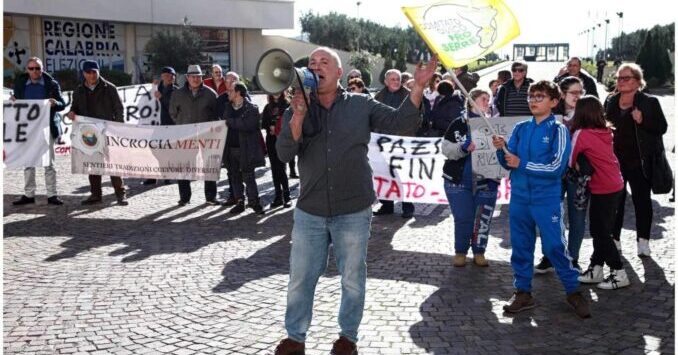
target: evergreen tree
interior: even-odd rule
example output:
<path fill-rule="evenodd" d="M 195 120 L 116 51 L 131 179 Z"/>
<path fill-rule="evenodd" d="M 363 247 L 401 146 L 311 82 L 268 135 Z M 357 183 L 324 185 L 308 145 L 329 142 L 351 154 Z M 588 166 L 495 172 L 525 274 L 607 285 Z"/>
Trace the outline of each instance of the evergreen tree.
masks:
<path fill-rule="evenodd" d="M 647 33 L 645 40 L 637 56 L 636 61 L 643 69 L 645 78 L 648 82 L 649 86 L 656 86 L 665 83 L 671 74 L 672 68 L 666 45 L 663 41 L 661 28 L 655 27 Z"/>
<path fill-rule="evenodd" d="M 153 73 L 158 74 L 162 67 L 169 66 L 174 67 L 179 72 L 186 70 L 189 64 L 198 64 L 202 61 L 203 57 L 202 53 L 203 49 L 203 44 L 200 35 L 189 26 L 184 26 L 179 35 L 174 34 L 167 31 L 162 31 L 154 33 L 145 47 L 145 51 L 149 56 L 149 63 Z"/>

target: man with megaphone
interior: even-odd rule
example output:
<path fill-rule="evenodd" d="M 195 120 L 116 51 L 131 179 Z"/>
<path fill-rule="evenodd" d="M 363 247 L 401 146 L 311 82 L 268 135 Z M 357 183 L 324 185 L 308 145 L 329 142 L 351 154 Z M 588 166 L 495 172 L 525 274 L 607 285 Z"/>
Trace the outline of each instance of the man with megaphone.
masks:
<path fill-rule="evenodd" d="M 371 132 L 376 130 L 390 134 L 402 134 L 416 129 L 420 123 L 419 109 L 424 88 L 437 68 L 437 58 L 433 58 L 427 65 L 419 65 L 414 73 L 415 84 L 410 96 L 396 109 L 375 101 L 368 95 L 348 93 L 338 84 L 343 72 L 340 58 L 334 50 L 321 46 L 311 53 L 308 69 L 318 78 L 317 87 L 307 96 L 305 90 L 296 90 L 290 108 L 285 113 L 281 132 L 276 143 L 279 158 L 285 162 L 299 155 L 300 194 L 294 213 L 290 267 L 285 325 L 288 336 L 276 348 L 276 354 L 303 354 L 306 334 L 311 322 L 314 292 L 318 280 L 326 268 L 330 242 L 333 246 L 341 278 L 342 292 L 338 321 L 341 329 L 339 339 L 334 342 L 332 354 L 357 354 L 358 327 L 362 318 L 365 298 L 367 245 L 369 237 L 373 202 L 377 199 L 373 188 L 372 173 L 367 156 Z"/>

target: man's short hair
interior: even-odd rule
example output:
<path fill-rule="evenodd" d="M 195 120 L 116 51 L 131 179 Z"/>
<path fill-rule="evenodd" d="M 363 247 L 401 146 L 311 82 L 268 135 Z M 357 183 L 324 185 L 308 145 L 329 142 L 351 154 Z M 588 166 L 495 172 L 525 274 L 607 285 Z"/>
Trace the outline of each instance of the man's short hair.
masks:
<path fill-rule="evenodd" d="M 342 66 L 341 59 L 336 51 L 331 48 L 323 46 L 317 48 L 311 52 L 311 57 L 315 52 L 322 51 L 323 51 L 329 54 L 330 54 L 330 56 L 334 58 L 337 64 L 338 68 L 342 68 Z"/>
<path fill-rule="evenodd" d="M 43 63 L 40 58 L 34 56 L 29 58 L 28 59 L 26 63 L 27 67 L 31 62 L 34 62 L 38 64 L 41 68 L 44 68 Z"/>
<path fill-rule="evenodd" d="M 240 75 L 233 71 L 229 71 L 223 76 L 226 77 L 231 76 L 235 77 L 235 81 L 239 81 L 240 79 Z"/>
<path fill-rule="evenodd" d="M 241 97 L 245 98 L 246 97 L 248 96 L 248 90 L 245 84 L 241 82 L 236 82 L 234 85 L 234 86 L 233 90 L 239 93 Z"/>
<path fill-rule="evenodd" d="M 547 80 L 542 80 L 537 82 L 530 85 L 528 89 L 528 93 L 531 94 L 535 92 L 542 92 L 548 95 L 552 99 L 559 100 L 561 96 L 560 90 L 557 84 L 551 81 Z"/>
<path fill-rule="evenodd" d="M 401 77 L 401 73 L 400 70 L 396 69 L 390 69 L 386 71 L 384 77 L 385 79 L 389 77 L 389 76 L 394 74 L 397 75 L 397 76 L 400 81 Z"/>
<path fill-rule="evenodd" d="M 569 65 L 569 61 L 570 62 L 574 60 L 578 62 L 578 63 L 580 67 L 582 63 L 580 58 L 575 56 L 571 57 L 570 57 L 567 62 Z"/>
<path fill-rule="evenodd" d="M 512 63 L 511 68 L 512 71 L 517 68 L 521 68 L 521 67 L 526 71 L 527 71 L 528 66 L 526 62 L 522 61 L 516 61 Z"/>

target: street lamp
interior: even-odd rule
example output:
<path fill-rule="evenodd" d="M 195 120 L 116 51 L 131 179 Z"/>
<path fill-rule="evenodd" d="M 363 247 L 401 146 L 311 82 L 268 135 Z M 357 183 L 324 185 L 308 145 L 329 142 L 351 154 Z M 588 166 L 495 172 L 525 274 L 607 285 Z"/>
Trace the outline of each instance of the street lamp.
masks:
<path fill-rule="evenodd" d="M 607 35 L 608 25 L 610 21 L 609 19 L 606 19 L 604 20 L 606 25 L 605 28 L 605 38 L 603 54 L 603 60 L 607 60 L 606 54 L 607 44 L 608 46 L 607 39 Z"/>
<path fill-rule="evenodd" d="M 592 45 L 592 49 L 591 51 L 592 53 L 590 57 L 592 61 L 595 56 L 595 27 L 594 25 L 591 29 L 592 33 L 592 41 L 591 39 Z"/>
<path fill-rule="evenodd" d="M 619 57 L 623 57 L 623 12 L 618 12 L 616 13 L 619 18 Z"/>
<path fill-rule="evenodd" d="M 360 44 L 361 28 L 360 21 L 359 23 L 360 18 L 360 14 L 359 10 L 361 3 L 361 1 L 357 1 L 356 3 L 357 9 L 358 27 L 357 50 L 359 53 L 360 49 Z"/>

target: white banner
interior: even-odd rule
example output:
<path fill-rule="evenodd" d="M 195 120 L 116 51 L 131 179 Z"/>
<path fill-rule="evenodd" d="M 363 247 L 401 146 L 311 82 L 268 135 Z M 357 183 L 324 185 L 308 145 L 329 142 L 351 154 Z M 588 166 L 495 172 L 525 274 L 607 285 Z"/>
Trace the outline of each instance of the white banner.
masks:
<path fill-rule="evenodd" d="M 124 123 L 136 125 L 160 125 L 160 103 L 152 96 L 152 84 L 137 85 L 118 87 L 117 90 L 123 104 Z M 70 138 L 72 126 L 72 122 L 66 115 L 70 110 L 73 92 L 68 90 L 62 94 L 68 106 L 59 113 L 61 120 L 61 126 L 63 134 L 60 139 L 55 142 L 55 155 L 66 155 L 70 154 L 71 148 L 71 142 Z"/>
<path fill-rule="evenodd" d="M 443 171 L 442 169 L 446 159 L 441 151 L 442 138 L 404 137 L 372 133 L 368 153 L 369 162 L 373 172 L 373 184 L 377 197 L 382 200 L 402 201 L 409 202 L 435 204 L 448 204 L 444 188 Z M 505 178 L 501 180 L 497 195 L 497 204 L 507 204 L 510 199 L 510 181 Z"/>
<path fill-rule="evenodd" d="M 134 126 L 121 123 L 106 121 L 82 116 L 78 116 L 73 126 L 72 141 L 72 173 L 159 179 L 200 180 L 218 181 L 226 136 L 225 121 L 217 121 L 195 124 L 168 126 Z"/>
<path fill-rule="evenodd" d="M 3 101 L 3 160 L 5 168 L 41 167 L 50 165 L 49 143 L 50 137 L 50 105 L 48 100 L 22 100 L 10 101 Z"/>

